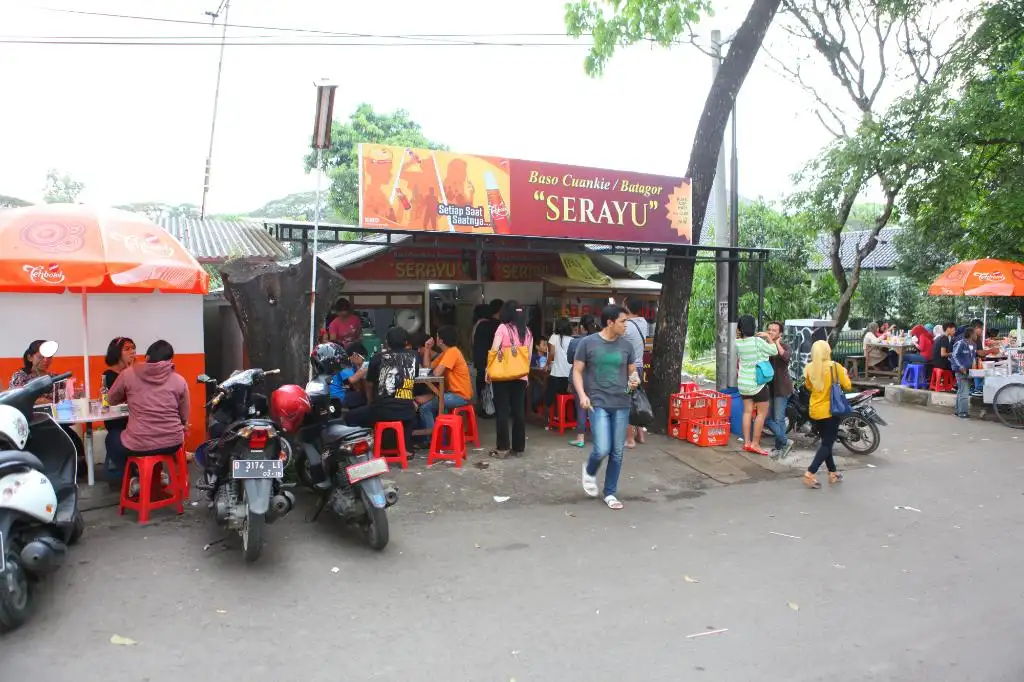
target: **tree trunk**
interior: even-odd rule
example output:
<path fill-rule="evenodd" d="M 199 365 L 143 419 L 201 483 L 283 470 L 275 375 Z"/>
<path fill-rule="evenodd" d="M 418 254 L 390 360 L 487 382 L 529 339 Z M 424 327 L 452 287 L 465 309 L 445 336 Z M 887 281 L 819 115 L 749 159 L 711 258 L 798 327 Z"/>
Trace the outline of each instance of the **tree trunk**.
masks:
<path fill-rule="evenodd" d="M 296 264 L 288 265 L 243 259 L 230 261 L 220 268 L 226 297 L 234 309 L 242 332 L 250 366 L 281 370 L 280 375 L 268 377 L 268 390 L 283 384 L 298 384 L 304 386 L 308 378 L 309 358 L 310 291 L 313 259 L 309 254 Z M 340 293 L 344 280 L 337 272 L 318 260 L 315 319 L 321 324 L 330 305 Z"/>
<path fill-rule="evenodd" d="M 734 37 L 708 94 L 693 142 L 687 173 L 692 182 L 692 243 L 698 244 L 717 167 L 717 161 L 727 124 L 739 90 L 751 67 L 782 0 L 753 0 L 745 19 Z M 655 429 L 660 430 L 667 428 L 669 397 L 678 390 L 687 331 L 688 311 L 693 282 L 695 249 L 686 247 L 676 247 L 669 250 L 661 290 L 648 390 L 655 416 Z"/>

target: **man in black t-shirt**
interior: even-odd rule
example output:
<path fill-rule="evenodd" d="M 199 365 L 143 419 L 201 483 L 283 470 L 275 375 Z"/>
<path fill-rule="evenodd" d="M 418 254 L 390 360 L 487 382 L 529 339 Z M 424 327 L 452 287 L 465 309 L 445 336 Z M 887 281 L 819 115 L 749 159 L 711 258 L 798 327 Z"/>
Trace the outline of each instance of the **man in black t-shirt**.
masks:
<path fill-rule="evenodd" d="M 933 349 L 932 360 L 932 364 L 936 369 L 951 370 L 950 361 L 950 356 L 952 353 L 952 343 L 956 328 L 955 323 L 948 322 L 943 324 L 943 329 L 944 333 L 936 339 Z"/>
<path fill-rule="evenodd" d="M 407 444 L 411 443 L 411 433 L 417 418 L 413 393 L 414 383 L 420 367 L 419 356 L 414 352 L 407 350 L 408 334 L 403 328 L 393 327 L 386 333 L 385 348 L 371 359 L 365 380 L 370 384 L 371 404 L 348 411 L 346 424 L 371 428 L 378 422 L 389 421 L 403 422 Z"/>

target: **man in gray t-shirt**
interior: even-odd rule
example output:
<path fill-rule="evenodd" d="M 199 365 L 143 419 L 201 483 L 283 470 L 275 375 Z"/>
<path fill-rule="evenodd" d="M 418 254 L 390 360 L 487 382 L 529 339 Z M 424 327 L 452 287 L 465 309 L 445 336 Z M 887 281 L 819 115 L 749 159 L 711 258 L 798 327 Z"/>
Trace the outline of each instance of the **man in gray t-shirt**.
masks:
<path fill-rule="evenodd" d="M 575 350 L 572 379 L 581 407 L 591 411 L 591 425 L 594 447 L 587 462 L 583 465 L 582 482 L 585 492 L 592 497 L 597 497 L 599 493 L 596 476 L 603 460 L 608 457 L 603 498 L 610 509 L 622 509 L 622 503 L 615 497 L 629 421 L 631 398 L 629 392 L 640 383 L 635 367 L 637 360 L 633 345 L 624 338 L 627 316 L 626 310 L 618 306 L 608 305 L 601 313 L 602 330 L 580 340 Z"/>

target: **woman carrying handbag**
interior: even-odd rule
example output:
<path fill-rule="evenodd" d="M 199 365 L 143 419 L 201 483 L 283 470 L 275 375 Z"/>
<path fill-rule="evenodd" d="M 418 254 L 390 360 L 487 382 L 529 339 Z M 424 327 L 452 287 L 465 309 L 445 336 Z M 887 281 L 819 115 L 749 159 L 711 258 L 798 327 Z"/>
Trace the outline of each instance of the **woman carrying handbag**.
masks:
<path fill-rule="evenodd" d="M 811 361 L 805 368 L 805 385 L 811 392 L 809 404 L 809 415 L 820 437 L 820 444 L 813 460 L 803 478 L 805 485 L 814 490 L 821 487 L 815 475 L 823 462 L 829 471 L 829 484 L 835 484 L 842 480 L 842 474 L 837 471 L 833 455 L 834 444 L 837 438 L 839 424 L 844 417 L 851 412 L 850 406 L 845 397 L 844 391 L 852 390 L 852 384 L 844 367 L 832 361 L 832 349 L 826 341 L 820 340 L 812 344 Z"/>
<path fill-rule="evenodd" d="M 492 386 L 494 400 L 497 436 L 496 448 L 489 453 L 492 458 L 506 459 L 509 455 L 522 456 L 526 446 L 525 423 L 525 402 L 530 366 L 531 350 L 533 346 L 533 337 L 526 325 L 525 311 L 515 300 L 505 301 L 499 316 L 499 325 L 494 337 L 488 357 L 487 368 L 487 380 Z"/>

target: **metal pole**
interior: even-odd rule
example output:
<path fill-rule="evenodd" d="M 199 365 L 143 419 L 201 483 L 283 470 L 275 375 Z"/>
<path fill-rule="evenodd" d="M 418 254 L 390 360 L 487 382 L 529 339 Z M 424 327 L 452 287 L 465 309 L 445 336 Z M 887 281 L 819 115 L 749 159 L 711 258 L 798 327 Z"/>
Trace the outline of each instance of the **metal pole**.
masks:
<path fill-rule="evenodd" d="M 735 384 L 730 383 L 729 359 L 731 342 L 728 305 L 729 295 L 729 268 L 727 260 L 730 256 L 729 250 L 716 251 L 716 383 L 719 391 Z M 723 140 L 718 159 L 715 181 L 713 185 L 715 209 L 715 243 L 717 247 L 729 247 L 729 232 L 727 228 L 727 209 L 725 144 Z M 712 72 L 713 80 L 717 75 L 721 62 L 721 32 L 715 29 L 711 34 L 711 46 L 715 55 L 712 59 Z"/>
<path fill-rule="evenodd" d="M 321 211 L 320 207 L 322 179 L 323 174 L 322 167 L 322 148 L 317 148 L 315 205 L 312 268 L 310 300 L 310 352 L 311 354 L 316 343 L 316 319 L 315 314 L 317 277 L 318 269 L 318 237 Z M 312 364 L 310 364 L 308 380 L 312 381 L 313 375 Z"/>
<path fill-rule="evenodd" d="M 758 262 L 758 330 L 764 329 L 765 320 L 764 307 L 765 272 L 764 271 L 765 260 L 759 257 Z"/>
<path fill-rule="evenodd" d="M 739 289 L 739 264 L 735 258 L 730 257 L 728 271 L 729 307 L 729 362 L 728 362 L 730 386 L 735 386 L 738 379 L 738 359 L 735 345 L 739 313 L 738 307 Z M 737 133 L 737 121 L 735 103 L 731 115 L 731 138 L 730 195 L 729 207 L 730 211 L 729 222 L 729 245 L 735 250 L 739 245 L 738 207 L 739 203 L 738 180 Z"/>
<path fill-rule="evenodd" d="M 219 99 L 219 94 L 228 23 L 228 16 L 230 0 L 225 0 L 223 7 L 224 20 L 217 71 L 213 109 L 208 152 L 205 165 L 204 186 L 201 207 L 201 218 L 205 218 L 207 200 L 210 184 L 211 166 Z M 212 15 L 215 19 L 219 13 L 219 11 Z"/>

